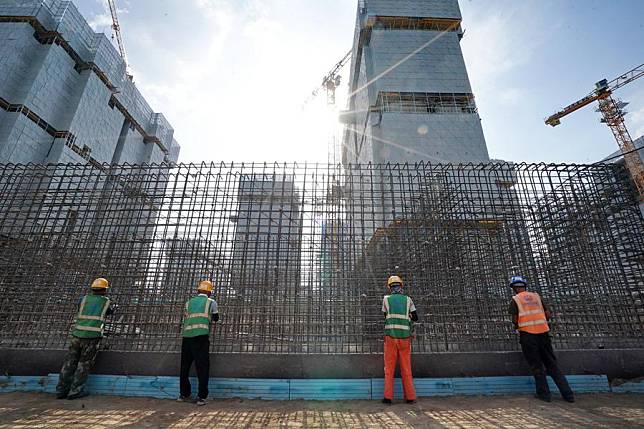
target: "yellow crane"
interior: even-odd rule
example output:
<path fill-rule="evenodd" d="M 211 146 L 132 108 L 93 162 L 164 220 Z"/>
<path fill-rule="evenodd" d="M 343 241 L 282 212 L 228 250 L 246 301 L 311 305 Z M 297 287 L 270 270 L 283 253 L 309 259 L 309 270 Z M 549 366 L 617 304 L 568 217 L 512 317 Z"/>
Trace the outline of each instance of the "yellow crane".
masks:
<path fill-rule="evenodd" d="M 623 109 L 627 104 L 612 97 L 614 91 L 644 76 L 644 63 L 610 81 L 603 79 L 595 84 L 595 90 L 585 97 L 573 103 L 546 119 L 545 123 L 554 127 L 560 124 L 562 118 L 596 101 L 600 104 L 598 110 L 602 115 L 602 122 L 609 126 L 624 156 L 626 166 L 638 191 L 640 201 L 644 200 L 644 165 L 636 150 L 632 139 L 625 125 L 624 117 L 626 113 Z"/>

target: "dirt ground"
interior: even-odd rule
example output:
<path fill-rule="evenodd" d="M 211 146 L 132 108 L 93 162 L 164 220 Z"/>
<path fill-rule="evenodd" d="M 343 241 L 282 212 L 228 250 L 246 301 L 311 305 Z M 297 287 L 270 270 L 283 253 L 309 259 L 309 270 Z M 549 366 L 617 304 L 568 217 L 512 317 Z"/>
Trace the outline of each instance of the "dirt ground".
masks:
<path fill-rule="evenodd" d="M 57 400 L 52 395 L 33 393 L 0 394 L 0 428 L 106 428 L 119 427 L 142 428 L 231 428 L 235 427 L 252 428 L 388 428 L 551 428 L 555 427 L 574 428 L 627 428 L 644 427 L 644 395 L 607 394 L 579 395 L 576 404 L 568 404 L 556 398 L 550 405 L 526 396 L 423 398 L 413 405 L 398 403 L 388 406 L 376 401 L 267 401 L 234 399 L 224 400 L 213 400 L 203 407 L 167 400 L 97 396 L 92 396 L 75 401 Z"/>

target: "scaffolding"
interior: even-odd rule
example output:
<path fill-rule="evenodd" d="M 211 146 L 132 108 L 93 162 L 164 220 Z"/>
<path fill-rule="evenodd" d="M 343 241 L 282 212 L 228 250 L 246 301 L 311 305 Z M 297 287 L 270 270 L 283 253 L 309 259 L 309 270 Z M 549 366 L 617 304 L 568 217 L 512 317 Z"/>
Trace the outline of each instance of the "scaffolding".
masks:
<path fill-rule="evenodd" d="M 482 164 L 478 165 L 421 164 L 351 165 L 291 164 L 210 164 L 164 165 L 0 165 L 0 348 L 63 349 L 81 298 L 95 276 L 110 279 L 110 296 L 116 305 L 115 314 L 108 317 L 103 349 L 122 351 L 179 351 L 183 303 L 192 295 L 199 280 L 212 279 L 221 316 L 212 333 L 211 351 L 226 353 L 327 354 L 378 353 L 382 351 L 382 300 L 388 275 L 400 274 L 421 315 L 415 328 L 414 352 L 503 351 L 518 348 L 508 313 L 511 292 L 507 285 L 508 275 L 520 273 L 530 278 L 531 288 L 541 294 L 554 313 L 552 326 L 556 347 L 566 349 L 644 347 L 644 222 L 625 170 L 619 165 Z"/>

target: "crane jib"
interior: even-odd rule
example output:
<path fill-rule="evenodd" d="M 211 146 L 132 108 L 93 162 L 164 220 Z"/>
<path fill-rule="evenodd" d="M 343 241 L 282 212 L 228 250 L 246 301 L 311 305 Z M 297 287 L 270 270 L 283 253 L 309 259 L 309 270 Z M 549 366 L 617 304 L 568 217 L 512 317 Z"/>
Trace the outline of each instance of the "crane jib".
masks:
<path fill-rule="evenodd" d="M 553 126 L 559 125 L 561 118 L 575 111 L 580 109 L 593 102 L 601 98 L 607 97 L 610 93 L 603 93 L 590 95 L 566 107 L 562 110 L 558 112 L 546 119 L 546 124 Z"/>

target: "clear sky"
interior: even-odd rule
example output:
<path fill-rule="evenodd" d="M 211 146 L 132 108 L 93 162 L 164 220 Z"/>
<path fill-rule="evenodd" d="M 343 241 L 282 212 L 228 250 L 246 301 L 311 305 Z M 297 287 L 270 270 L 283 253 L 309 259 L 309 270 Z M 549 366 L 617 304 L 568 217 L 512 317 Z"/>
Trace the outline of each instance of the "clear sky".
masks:
<path fill-rule="evenodd" d="M 329 140 L 338 134 L 334 112 L 328 110 L 323 96 L 303 106 L 311 91 L 317 87 L 325 73 L 351 48 L 357 0 L 116 0 L 127 52 L 136 83 L 155 111 L 161 111 L 175 128 L 175 136 L 182 146 L 181 161 L 326 161 Z M 588 94 L 600 78 L 612 79 L 644 61 L 644 0 L 460 0 L 465 36 L 461 43 L 491 158 L 532 162 L 594 162 L 618 149 L 608 127 L 599 123 L 599 114 L 590 106 L 562 120 L 562 125 L 551 129 L 542 120 L 562 107 Z M 626 122 L 633 138 L 644 135 L 644 77 L 620 90 L 616 95 L 630 103 Z M 74 0 L 95 30 L 110 34 L 110 19 L 105 0 Z M 343 109 L 348 86 L 346 72 L 338 103 Z"/>

